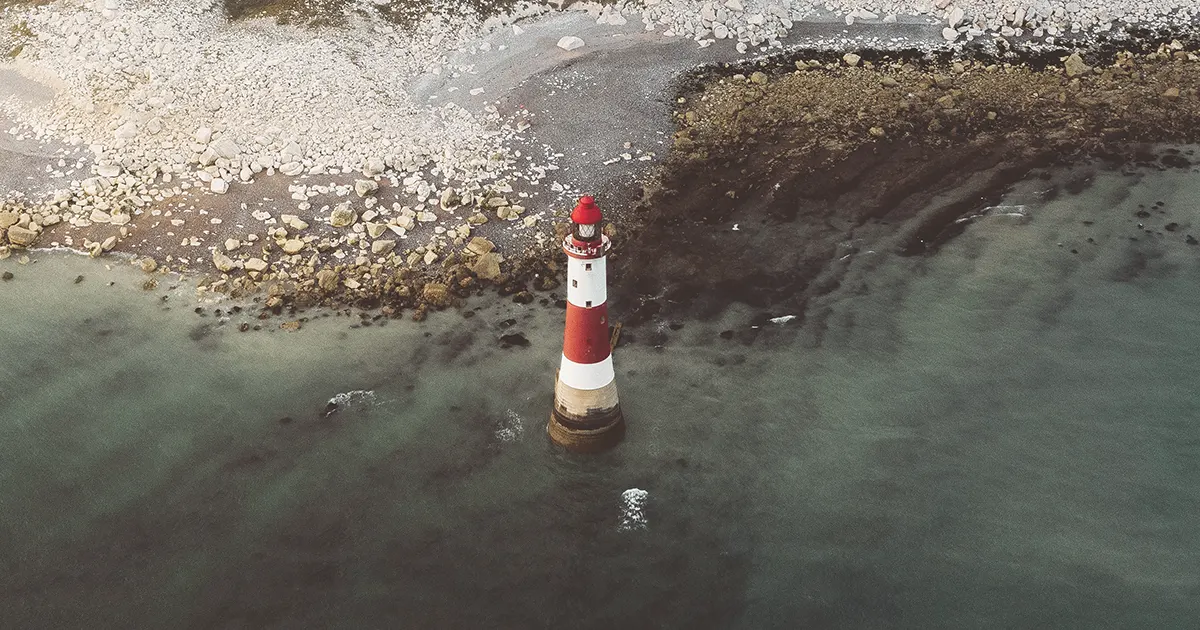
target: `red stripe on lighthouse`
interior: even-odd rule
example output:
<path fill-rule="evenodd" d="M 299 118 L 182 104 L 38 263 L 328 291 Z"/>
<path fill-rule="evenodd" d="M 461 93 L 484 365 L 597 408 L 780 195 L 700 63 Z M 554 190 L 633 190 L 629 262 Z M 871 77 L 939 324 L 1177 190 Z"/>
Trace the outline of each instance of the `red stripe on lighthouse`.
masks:
<path fill-rule="evenodd" d="M 607 305 L 603 304 L 590 308 L 584 308 L 568 303 L 567 308 L 563 355 L 571 361 L 581 364 L 592 364 L 601 362 L 610 356 L 610 347 L 607 311 Z"/>

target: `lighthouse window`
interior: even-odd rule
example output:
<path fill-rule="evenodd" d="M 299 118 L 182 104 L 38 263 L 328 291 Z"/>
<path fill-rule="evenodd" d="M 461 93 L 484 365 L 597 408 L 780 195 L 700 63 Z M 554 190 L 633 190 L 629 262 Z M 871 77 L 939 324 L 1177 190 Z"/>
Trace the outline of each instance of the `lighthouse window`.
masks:
<path fill-rule="evenodd" d="M 586 301 L 585 307 L 589 309 L 592 305 L 592 301 L 588 300 L 590 301 Z"/>
<path fill-rule="evenodd" d="M 572 280 L 572 285 L 575 289 L 576 288 L 578 287 L 578 283 L 577 280 Z"/>
<path fill-rule="evenodd" d="M 592 269 L 592 263 L 585 263 L 585 270 L 587 271 L 591 271 Z"/>

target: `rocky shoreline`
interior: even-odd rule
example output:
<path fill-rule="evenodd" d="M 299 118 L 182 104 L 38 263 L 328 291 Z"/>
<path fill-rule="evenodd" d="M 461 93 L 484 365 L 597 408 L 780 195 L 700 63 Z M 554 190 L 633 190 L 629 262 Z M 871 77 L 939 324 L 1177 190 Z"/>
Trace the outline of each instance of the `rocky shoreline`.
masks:
<path fill-rule="evenodd" d="M 920 55 L 871 52 L 784 56 L 752 65 L 702 69 L 690 78 L 680 97 L 675 147 L 656 188 L 648 190 L 637 214 L 645 219 L 623 246 L 627 258 L 616 267 L 614 306 L 630 324 L 718 314 L 732 300 L 761 309 L 760 322 L 779 314 L 820 315 L 820 298 L 842 287 L 849 257 L 886 251 L 905 256 L 928 254 L 963 225 L 958 221 L 995 203 L 1012 184 L 1046 167 L 1100 160 L 1115 166 L 1131 163 L 1189 169 L 1195 158 L 1173 151 L 1157 156 L 1152 145 L 1200 142 L 1200 62 L 1194 37 L 1159 37 L 1133 42 L 998 59 L 981 54 L 929 60 Z"/>
<path fill-rule="evenodd" d="M 1148 35 L 1140 49 L 1127 42 L 1075 52 L 931 57 L 917 52 L 797 52 L 735 65 L 701 68 L 680 81 L 674 149 L 625 221 L 609 230 L 617 245 L 613 263 L 614 308 L 629 327 L 683 313 L 715 314 L 733 300 L 772 312 L 799 313 L 840 284 L 839 265 L 847 242 L 871 243 L 908 256 L 931 251 L 956 220 L 976 210 L 1035 167 L 1098 158 L 1125 160 L 1146 159 L 1146 144 L 1200 141 L 1200 62 L 1195 41 L 1181 36 L 1156 45 Z M 525 250 L 504 252 L 474 228 L 522 214 L 511 187 L 498 186 L 468 191 L 443 190 L 426 211 L 380 201 L 390 183 L 376 171 L 327 189 L 320 226 L 287 214 L 269 217 L 274 227 L 251 240 L 229 238 L 212 252 L 211 271 L 201 274 L 200 289 L 259 305 L 265 318 L 315 307 L 379 309 L 384 316 L 423 319 L 429 310 L 455 307 L 491 288 L 519 303 L 558 301 L 563 272 L 557 243 L 566 227 L 561 222 Z M 64 219 L 55 209 L 73 202 L 65 197 L 44 205 L 9 205 L 0 215 L 0 256 L 47 241 Z M 462 225 L 439 233 L 439 248 L 400 250 L 384 235 L 401 232 L 435 211 L 463 216 Z M 96 223 L 108 232 L 83 239 L 83 248 L 100 257 L 130 235 L 115 209 L 99 209 Z M 148 290 L 171 266 L 142 253 L 136 260 L 147 273 Z M 362 246 L 358 256 L 325 257 L 339 242 Z M 130 195 L 125 200 L 149 211 L 168 207 Z M 612 203 L 640 195 L 632 188 L 613 195 Z M 1188 158 L 1174 155 L 1174 166 L 1189 166 Z"/>

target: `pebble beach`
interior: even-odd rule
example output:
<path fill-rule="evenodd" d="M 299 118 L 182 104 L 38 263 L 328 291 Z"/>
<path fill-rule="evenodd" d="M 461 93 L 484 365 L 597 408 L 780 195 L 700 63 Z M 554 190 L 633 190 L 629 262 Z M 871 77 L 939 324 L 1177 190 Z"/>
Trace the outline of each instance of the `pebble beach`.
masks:
<path fill-rule="evenodd" d="M 455 13 L 385 12 L 386 5 L 353 2 L 290 6 L 291 21 L 267 7 L 238 7 L 233 21 L 218 3 L 172 2 L 147 4 L 110 0 L 9 6 L 4 15 L 8 61 L 1 65 L 9 178 L 3 220 L 7 255 L 20 248 L 64 247 L 99 257 L 118 253 L 151 273 L 186 272 L 201 279 L 202 288 L 239 298 L 264 292 L 299 297 L 301 302 L 444 304 L 492 283 L 518 294 L 534 279 L 557 275 L 540 260 L 553 256 L 562 218 L 576 195 L 592 191 L 630 228 L 647 217 L 628 210 L 676 148 L 677 117 L 688 112 L 670 97 L 689 68 L 750 64 L 798 50 L 918 50 L 926 52 L 1041 50 L 1149 28 L 1186 27 L 1194 22 L 1187 6 L 1145 4 L 925 2 L 855 6 L 834 3 L 680 2 L 495 6 Z M 647 52 L 671 61 L 638 69 L 617 60 Z M 605 92 L 604 84 L 628 85 L 632 94 Z"/>

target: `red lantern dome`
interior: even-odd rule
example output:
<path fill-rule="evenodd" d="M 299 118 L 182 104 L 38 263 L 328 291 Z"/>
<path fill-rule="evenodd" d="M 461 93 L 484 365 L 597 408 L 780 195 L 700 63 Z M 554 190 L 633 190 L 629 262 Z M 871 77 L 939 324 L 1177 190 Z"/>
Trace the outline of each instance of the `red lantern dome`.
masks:
<path fill-rule="evenodd" d="M 571 215 L 572 222 L 582 225 L 592 225 L 599 224 L 603 218 L 602 213 L 596 204 L 593 196 L 583 196 L 579 200 Z"/>

